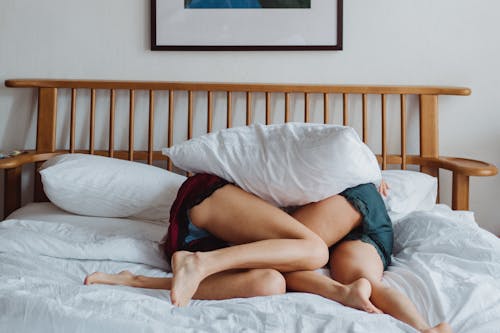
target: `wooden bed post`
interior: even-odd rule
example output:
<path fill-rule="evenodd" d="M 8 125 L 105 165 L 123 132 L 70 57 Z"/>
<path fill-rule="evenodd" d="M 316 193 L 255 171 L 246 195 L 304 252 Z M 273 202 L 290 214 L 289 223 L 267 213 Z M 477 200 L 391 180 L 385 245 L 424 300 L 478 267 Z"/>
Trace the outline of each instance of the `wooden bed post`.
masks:
<path fill-rule="evenodd" d="M 438 95 L 420 95 L 420 156 L 422 157 L 439 158 L 439 139 L 438 116 Z M 436 177 L 438 176 L 438 168 L 432 167 L 422 166 L 420 171 Z"/>
<path fill-rule="evenodd" d="M 3 218 L 5 218 L 11 213 L 17 209 L 21 207 L 21 196 L 22 190 L 21 183 L 22 171 L 22 167 L 15 167 L 17 168 L 7 169 L 4 170 L 4 182 L 6 191 L 4 193 L 4 214 Z"/>
<path fill-rule="evenodd" d="M 36 151 L 39 153 L 54 152 L 56 147 L 56 128 L 57 106 L 57 88 L 39 88 L 38 103 L 37 139 Z M 37 170 L 41 166 L 42 162 L 37 162 L 35 165 L 35 184 L 34 201 L 39 202 L 48 201 L 48 200 L 44 193 L 40 175 Z"/>
<path fill-rule="evenodd" d="M 452 183 L 452 208 L 456 210 L 469 210 L 469 176 L 460 174 L 453 172 Z"/>
<path fill-rule="evenodd" d="M 420 157 L 426 157 L 439 158 L 439 127 L 438 116 L 439 118 L 438 109 L 438 95 L 420 95 Z M 435 177 L 439 177 L 439 168 L 425 166 L 421 166 L 420 171 Z M 438 191 L 436 201 L 440 203 L 439 194 L 439 180 L 438 182 Z"/>

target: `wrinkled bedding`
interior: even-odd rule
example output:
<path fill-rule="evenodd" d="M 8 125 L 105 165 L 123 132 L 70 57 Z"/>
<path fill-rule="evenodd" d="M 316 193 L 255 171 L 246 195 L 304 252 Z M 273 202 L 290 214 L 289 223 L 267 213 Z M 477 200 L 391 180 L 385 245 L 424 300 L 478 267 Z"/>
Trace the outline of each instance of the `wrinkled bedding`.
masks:
<path fill-rule="evenodd" d="M 387 315 L 374 315 L 348 308 L 319 296 L 302 293 L 219 301 L 193 301 L 185 308 L 171 307 L 168 291 L 140 289 L 120 286 L 97 285 L 85 286 L 82 281 L 86 275 L 95 271 L 114 273 L 127 269 L 136 274 L 155 276 L 168 276 L 169 267 L 157 249 L 157 242 L 167 226 L 132 220 L 74 217 L 69 214 L 29 213 L 15 214 L 0 224 L 0 332 L 264 332 L 417 332 L 413 328 Z M 384 282 L 408 295 L 432 325 L 447 320 L 456 332 L 500 332 L 500 239 L 477 226 L 470 212 L 455 212 L 442 205 L 437 205 L 431 212 L 414 212 L 394 224 L 395 246 L 392 265 L 384 275 Z"/>

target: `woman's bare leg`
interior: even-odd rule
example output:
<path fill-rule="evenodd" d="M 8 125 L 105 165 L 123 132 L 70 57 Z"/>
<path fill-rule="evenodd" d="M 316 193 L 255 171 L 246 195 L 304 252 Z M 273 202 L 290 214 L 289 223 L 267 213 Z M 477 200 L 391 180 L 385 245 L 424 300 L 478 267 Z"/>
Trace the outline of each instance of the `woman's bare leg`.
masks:
<path fill-rule="evenodd" d="M 249 270 L 227 271 L 211 275 L 202 281 L 198 289 L 194 295 L 194 299 L 217 300 L 233 298 L 263 296 L 282 294 L 286 291 L 285 281 L 282 275 L 278 271 L 270 269 L 253 269 Z M 124 271 L 117 274 L 109 274 L 98 272 L 88 275 L 83 283 L 87 285 L 97 284 L 121 285 L 140 288 L 171 290 L 172 284 L 172 278 L 168 277 L 151 277 L 139 275 L 135 275 L 128 271 Z"/>
<path fill-rule="evenodd" d="M 253 195 L 248 193 L 233 185 L 226 185 L 216 191 L 210 196 L 190 210 L 190 217 L 193 224 L 230 243 L 238 245 L 207 252 L 195 252 L 179 251 L 173 254 L 171 265 L 173 274 L 171 297 L 174 305 L 181 306 L 187 304 L 196 291 L 200 282 L 207 277 L 216 273 L 232 269 L 269 268 L 284 272 L 300 270 L 312 270 L 322 267 L 328 260 L 328 250 L 325 244 L 317 235 L 291 216 Z"/>
<path fill-rule="evenodd" d="M 452 332 L 446 322 L 431 329 L 419 313 L 412 302 L 404 295 L 394 289 L 385 287 L 381 282 L 383 271 L 383 265 L 377 251 L 372 245 L 358 241 L 347 241 L 338 245 L 333 252 L 330 260 L 332 280 L 313 272 L 294 272 L 284 274 L 288 287 L 298 291 L 312 292 L 334 300 L 348 306 L 368 311 L 377 312 L 381 310 L 401 320 L 422 331 L 429 332 Z M 294 212 L 292 216 L 301 222 L 321 237 L 329 247 L 338 242 L 353 229 L 361 223 L 362 216 L 343 196 L 337 195 L 319 202 L 307 205 Z M 347 286 L 355 286 L 350 293 L 351 297 L 346 299 L 342 297 Z M 371 285 L 371 299 L 366 287 L 362 287 L 368 281 Z"/>
<path fill-rule="evenodd" d="M 335 301 L 346 306 L 371 313 L 381 313 L 383 312 L 374 306 L 369 299 L 372 293 L 370 283 L 367 279 L 361 278 L 349 284 L 342 284 L 326 276 L 314 271 L 300 271 L 296 272 L 284 273 L 288 289 L 291 290 L 316 294 Z"/>
<path fill-rule="evenodd" d="M 343 196 L 336 195 L 318 202 L 306 205 L 293 212 L 292 216 L 298 220 L 322 238 L 327 246 L 331 246 L 336 243 L 361 223 L 361 216 Z M 291 290 L 312 293 L 316 294 L 335 301 L 350 307 L 373 313 L 379 313 L 382 312 L 372 304 L 369 299 L 371 295 L 371 285 L 368 280 L 361 278 L 348 284 L 342 284 L 330 278 L 313 271 L 298 271 L 284 274 L 287 284 L 287 288 Z"/>
<path fill-rule="evenodd" d="M 308 204 L 300 208 L 291 214 L 291 215 L 320 237 L 325 243 L 329 247 L 338 242 L 352 230 L 361 224 L 362 218 L 361 214 L 341 195 L 335 195 L 320 201 Z"/>
<path fill-rule="evenodd" d="M 375 248 L 370 244 L 355 239 L 355 241 L 344 241 L 337 246 L 332 253 L 330 260 L 330 265 L 332 277 L 341 282 L 347 284 L 360 278 L 365 278 L 369 280 L 372 286 L 371 302 L 384 312 L 406 323 L 423 332 L 451 332 L 451 328 L 448 324 L 444 323 L 432 328 L 430 326 L 420 314 L 412 302 L 407 296 L 392 288 L 386 286 L 382 284 L 381 280 L 383 273 L 383 264 L 381 259 Z"/>

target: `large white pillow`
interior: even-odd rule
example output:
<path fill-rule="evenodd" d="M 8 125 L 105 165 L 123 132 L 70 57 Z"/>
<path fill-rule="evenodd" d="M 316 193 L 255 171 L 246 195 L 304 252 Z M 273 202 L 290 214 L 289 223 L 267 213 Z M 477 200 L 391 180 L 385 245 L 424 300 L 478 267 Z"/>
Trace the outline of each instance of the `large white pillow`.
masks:
<path fill-rule="evenodd" d="M 52 203 L 65 210 L 76 214 L 105 217 L 136 217 L 142 219 L 161 221 L 169 221 L 170 207 L 176 196 L 178 189 L 186 177 L 168 171 L 160 168 L 141 163 L 93 155 L 81 154 L 64 154 L 55 157 L 45 162 L 42 166 L 40 172 L 45 193 Z"/>
<path fill-rule="evenodd" d="M 266 125 L 257 124 L 227 129 L 201 136 L 163 150 L 164 154 L 170 157 L 175 165 L 189 172 L 214 174 L 231 182 L 279 207 L 300 205 L 321 200 L 332 195 L 340 193 L 345 189 L 362 183 L 379 182 L 381 177 L 380 169 L 375 156 L 361 140 L 353 128 L 335 125 L 296 123 Z"/>
<path fill-rule="evenodd" d="M 421 210 L 430 210 L 435 206 L 436 202 L 438 185 L 436 178 L 424 173 L 407 170 L 382 170 L 382 178 L 389 186 L 389 192 L 387 197 L 384 197 L 384 201 L 391 220 L 396 221 L 414 211 Z"/>

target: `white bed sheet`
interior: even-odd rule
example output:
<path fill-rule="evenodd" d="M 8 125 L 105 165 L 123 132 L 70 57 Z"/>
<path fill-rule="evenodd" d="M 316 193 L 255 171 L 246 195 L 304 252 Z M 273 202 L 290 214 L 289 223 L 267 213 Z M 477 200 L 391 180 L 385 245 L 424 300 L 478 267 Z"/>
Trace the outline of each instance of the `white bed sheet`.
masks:
<path fill-rule="evenodd" d="M 148 220 L 133 219 L 127 218 L 117 218 L 95 217 L 78 215 L 67 212 L 61 209 L 49 202 L 41 203 L 30 203 L 10 214 L 6 219 L 17 219 L 32 220 L 70 224 L 75 226 L 87 228 L 94 232 L 104 235 L 132 235 L 137 238 L 159 242 L 166 232 L 168 224 L 161 222 L 156 222 Z"/>
<path fill-rule="evenodd" d="M 126 269 L 138 274 L 154 276 L 167 276 L 168 267 L 156 247 L 158 241 L 163 235 L 167 226 L 123 219 L 107 219 L 75 216 L 59 210 L 49 204 L 32 204 L 16 212 L 0 225 L 0 332 L 299 332 L 417 332 L 411 327 L 386 315 L 372 315 L 348 308 L 318 296 L 302 293 L 288 293 L 284 295 L 220 301 L 192 301 L 187 308 L 171 307 L 168 291 L 101 285 L 85 286 L 81 283 L 85 276 L 94 271 L 117 272 Z M 475 225 L 472 214 L 465 212 L 454 212 L 439 204 L 432 212 L 415 212 L 395 224 L 395 248 L 392 265 L 384 276 L 384 282 L 407 294 L 432 325 L 447 320 L 457 333 L 472 332 L 500 332 L 500 239 Z"/>

